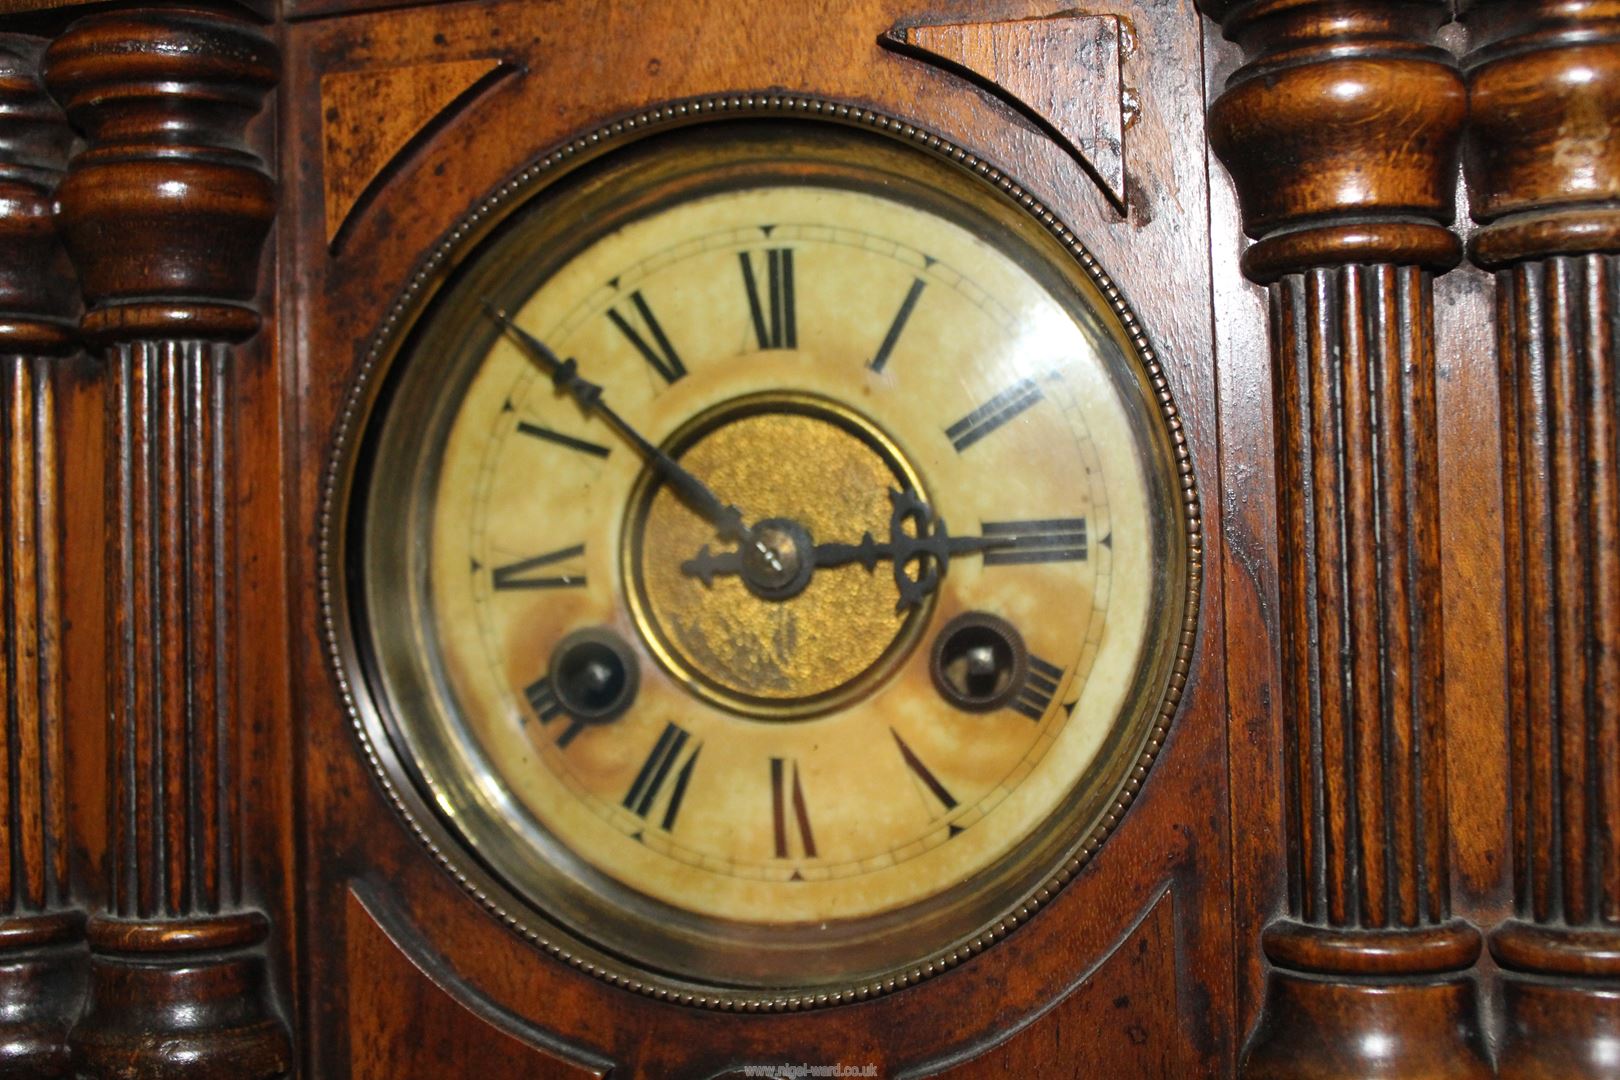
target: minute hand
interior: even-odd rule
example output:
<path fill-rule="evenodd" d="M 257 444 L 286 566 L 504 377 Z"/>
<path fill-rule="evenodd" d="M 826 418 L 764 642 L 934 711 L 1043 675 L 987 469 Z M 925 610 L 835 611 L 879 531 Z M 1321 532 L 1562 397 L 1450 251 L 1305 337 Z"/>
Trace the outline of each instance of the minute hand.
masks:
<path fill-rule="evenodd" d="M 920 544 L 913 541 L 898 551 L 894 542 L 877 542 L 871 533 L 866 533 L 860 543 L 819 543 L 814 546 L 814 560 L 817 567 L 831 567 L 853 563 L 859 563 L 869 570 L 873 569 L 877 561 L 895 559 L 898 554 L 902 561 L 917 553 L 948 557 L 1015 545 L 1017 538 L 1012 536 L 939 536 Z"/>
<path fill-rule="evenodd" d="M 759 546 L 752 531 L 735 506 L 723 503 L 705 484 L 661 449 L 650 442 L 604 401 L 602 387 L 583 378 L 574 359 L 561 359 L 546 345 L 514 323 L 504 311 L 485 300 L 483 304 L 486 312 L 527 355 L 544 367 L 557 388 L 571 395 L 585 411 L 602 417 L 642 454 L 678 493 L 715 526 L 720 536 L 742 543 Z"/>

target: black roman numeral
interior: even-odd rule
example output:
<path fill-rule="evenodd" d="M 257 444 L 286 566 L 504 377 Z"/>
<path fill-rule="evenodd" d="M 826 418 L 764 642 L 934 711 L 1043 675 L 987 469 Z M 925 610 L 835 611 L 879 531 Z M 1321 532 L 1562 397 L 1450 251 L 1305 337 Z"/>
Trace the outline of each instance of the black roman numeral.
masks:
<path fill-rule="evenodd" d="M 586 576 L 583 571 L 574 574 L 536 575 L 530 572 L 542 567 L 583 555 L 584 544 L 571 547 L 544 554 L 503 566 L 492 568 L 493 587 L 498 590 L 580 587 L 586 585 Z"/>
<path fill-rule="evenodd" d="M 768 299 L 762 300 L 751 254 L 747 251 L 739 253 L 742 274 L 748 297 L 753 325 L 760 350 L 797 348 L 792 248 L 773 248 L 766 251 L 766 286 Z"/>
<path fill-rule="evenodd" d="M 1030 653 L 1028 657 L 1028 669 L 1024 683 L 1010 705 L 1014 710 L 1036 721 L 1042 720 L 1063 675 L 1063 670 Z"/>
<path fill-rule="evenodd" d="M 629 295 L 630 305 L 652 339 L 652 343 L 648 342 L 625 315 L 616 307 L 609 309 L 606 314 L 615 327 L 624 335 L 653 369 L 668 383 L 672 383 L 686 374 L 686 369 L 640 291 L 636 290 Z"/>
<path fill-rule="evenodd" d="M 869 368 L 875 372 L 882 372 L 904 329 L 926 285 L 923 279 L 915 278 L 886 334 L 877 352 L 869 363 Z"/>
<path fill-rule="evenodd" d="M 621 805 L 644 819 L 648 818 L 689 740 L 689 733 L 674 723 L 668 723 L 645 761 Z M 702 747 L 700 743 L 692 745 L 690 753 L 674 776 L 673 783 L 659 826 L 669 832 L 673 827 Z"/>
<path fill-rule="evenodd" d="M 1016 522 L 990 522 L 983 525 L 983 535 L 987 537 L 1011 537 L 1007 545 L 986 550 L 983 554 L 984 565 L 1004 565 L 1086 560 L 1088 556 L 1087 526 L 1085 517 L 1068 519 L 1050 519 Z"/>
<path fill-rule="evenodd" d="M 561 715 L 566 715 L 566 711 L 558 700 L 547 676 L 543 676 L 523 689 L 524 697 L 540 719 L 542 724 L 549 725 L 551 721 Z M 570 716 L 570 724 L 556 737 L 557 746 L 566 748 L 587 725 Z"/>
<path fill-rule="evenodd" d="M 538 439 L 600 458 L 607 458 L 611 452 L 609 447 L 574 437 L 525 421 L 520 421 L 516 427 L 519 432 Z"/>
<path fill-rule="evenodd" d="M 1026 378 L 992 398 L 946 429 L 945 433 L 959 454 L 1042 400 L 1043 395 L 1039 386 L 1034 380 Z"/>
<path fill-rule="evenodd" d="M 911 771 L 943 806 L 947 810 L 952 810 L 958 805 L 956 799 L 898 734 L 892 727 L 891 733 L 907 766 Z"/>
<path fill-rule="evenodd" d="M 817 858 L 817 852 L 796 761 L 791 762 L 781 758 L 771 757 L 770 762 L 772 783 L 775 856 L 782 859 L 789 858 L 788 809 L 790 803 L 805 858 Z M 788 791 L 787 766 L 791 764 L 791 792 Z"/>
<path fill-rule="evenodd" d="M 564 711 L 557 699 L 550 685 L 549 677 L 544 676 L 524 688 L 524 696 L 543 723 L 548 722 Z"/>

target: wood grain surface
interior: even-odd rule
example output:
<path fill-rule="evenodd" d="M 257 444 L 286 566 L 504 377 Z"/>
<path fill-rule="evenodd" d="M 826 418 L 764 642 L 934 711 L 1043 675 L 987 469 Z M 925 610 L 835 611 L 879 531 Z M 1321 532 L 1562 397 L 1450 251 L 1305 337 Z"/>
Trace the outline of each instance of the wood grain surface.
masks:
<path fill-rule="evenodd" d="M 258 257 L 275 208 L 273 183 L 244 140 L 244 129 L 276 78 L 276 50 L 257 28 L 239 16 L 196 8 L 105 13 L 83 18 L 53 42 L 45 57 L 45 80 L 84 140 L 59 189 L 57 217 L 87 305 L 79 330 L 100 352 L 106 448 L 103 484 L 76 497 L 104 496 L 104 781 L 105 843 L 88 937 L 91 948 L 89 998 L 72 1035 L 77 1068 L 102 1076 L 195 1075 L 272 1076 L 291 1065 L 288 1030 L 270 996 L 262 947 L 271 923 L 252 903 L 244 875 L 244 790 L 238 759 L 244 711 L 258 712 L 259 702 L 240 700 L 243 642 L 239 630 L 236 342 L 258 331 Z"/>
<path fill-rule="evenodd" d="M 895 27 L 884 40 L 961 71 L 1048 128 L 1069 149 L 1121 211 L 1125 206 L 1124 166 L 1125 90 L 1120 81 L 1120 53 L 1135 41 L 1115 15 L 1074 15 L 998 22 L 928 23 Z M 1133 90 L 1131 121 L 1135 119 Z"/>
<path fill-rule="evenodd" d="M 1515 916 L 1492 933 L 1491 950 L 1505 972 L 1501 1075 L 1518 1078 L 1620 1076 L 1613 1049 L 1620 1036 L 1620 674 L 1620 462 L 1616 455 L 1616 365 L 1620 360 L 1620 145 L 1612 120 L 1620 103 L 1620 9 L 1612 4 L 1476 3 L 1468 13 L 1472 50 L 1465 59 L 1471 99 L 1466 160 L 1478 229 L 1471 246 L 1474 261 L 1495 273 L 1505 531 L 1507 672 Z"/>
<path fill-rule="evenodd" d="M 1201 477 L 1214 468 L 1209 319 L 1177 299 L 1209 292 L 1204 160 L 1168 152 L 1171 145 L 1201 145 L 1200 19 L 1186 6 L 1158 3 L 1118 5 L 1138 31 L 1136 51 L 1121 58 L 1120 80 L 1138 88 L 1143 110 L 1126 143 L 1123 167 L 1130 212 L 1124 217 L 1064 147 L 1018 110 L 956 73 L 886 48 L 879 37 L 916 12 L 893 2 L 738 7 L 717 3 L 665 8 L 575 4 L 543 11 L 521 3 L 412 8 L 292 23 L 286 43 L 284 83 L 315 86 L 325 74 L 498 56 L 517 73 L 491 84 L 379 176 L 368 206 L 348 223 L 338 250 L 328 247 L 321 168 L 332 158 L 320 105 L 311 96 L 285 102 L 284 175 L 299 178 L 282 210 L 295 350 L 291 484 L 293 581 L 314 581 L 323 483 L 344 398 L 379 324 L 420 258 L 478 199 L 539 154 L 597 123 L 667 99 L 765 89 L 832 96 L 922 124 L 1016 170 L 1017 179 L 1076 228 L 1143 317 L 1166 367 Z M 504 929 L 442 871 L 379 794 L 338 700 L 317 627 L 319 596 L 296 596 L 297 694 L 305 703 L 304 921 L 330 943 L 352 875 L 365 868 L 399 913 L 408 949 L 428 948 L 479 998 L 469 1007 L 500 1010 L 539 1025 L 577 1053 L 612 1061 L 615 1075 L 710 1076 L 755 1061 L 874 1063 L 883 1075 L 924 1074 L 973 1056 L 1039 1016 L 1009 1060 L 1074 1071 L 1170 1067 L 1219 1075 L 1232 1067 L 1224 752 L 1222 669 L 1206 659 L 1220 641 L 1219 583 L 1210 584 L 1185 708 L 1134 806 L 1088 868 L 1034 920 L 975 960 L 913 987 L 858 1006 L 802 1014 L 717 1016 L 622 992 L 546 958 Z M 308 952 L 301 993 L 312 1007 L 304 1047 L 312 1075 L 337 1074 L 354 1062 L 340 973 L 327 950 Z M 1141 910 L 1109 898 L 1156 896 L 1169 889 L 1140 962 L 1164 991 L 1129 995 L 1130 1007 L 1115 1007 L 1109 985 L 1137 978 L 1101 962 Z M 1056 15 L 1058 4 L 940 4 L 927 23 Z M 1133 1026 L 1153 1036 L 1145 1047 L 1125 1036 L 1077 1057 L 1069 1032 L 1094 1027 L 1124 1033 Z M 1167 1011 L 1164 1001 L 1203 1003 Z"/>
<path fill-rule="evenodd" d="M 1620 296 L 1620 6 L 1613 0 L 905 0 L 802 0 L 790 4 L 368 0 L 76 4 L 0 2 L 0 534 L 5 712 L 0 735 L 0 1074 L 131 1076 L 738 1076 L 752 1063 L 872 1064 L 880 1075 L 1620 1077 L 1620 556 L 1615 368 Z M 357 735 L 322 632 L 323 498 L 351 392 L 427 254 L 509 178 L 572 138 L 671 100 L 772 94 L 834 99 L 931 130 L 1006 172 L 1075 231 L 1143 321 L 1181 415 L 1203 501 L 1207 577 L 1184 703 L 1135 803 L 1079 876 L 1004 942 L 919 984 L 846 1007 L 777 1014 L 698 1011 L 613 987 L 525 941 L 434 857 L 449 836 L 388 750 Z"/>
<path fill-rule="evenodd" d="M 0 730 L 0 957 L 0 999 L 10 1004 L 0 1014 L 0 1073 L 40 1076 L 65 1076 L 72 1062 L 67 1033 L 83 1002 L 83 912 L 77 907 L 70 873 L 65 735 L 67 720 L 63 639 L 62 474 L 59 457 L 58 390 L 68 378 L 79 304 L 77 287 L 52 218 L 51 202 L 66 166 L 71 134 L 64 116 L 46 91 L 39 68 L 46 42 L 36 38 L 0 33 L 0 413 L 0 600 L 6 621 L 0 631 L 0 683 L 4 688 L 4 720 Z"/>
<path fill-rule="evenodd" d="M 328 241 L 335 244 L 343 226 L 398 156 L 408 152 L 412 143 L 426 140 L 434 125 L 447 123 L 454 112 L 503 68 L 500 58 L 484 57 L 353 72 L 336 71 L 321 77 L 320 92 L 326 135 L 323 163 Z"/>
<path fill-rule="evenodd" d="M 1432 37 L 1446 18 L 1443 4 L 1304 4 L 1211 5 L 1245 56 L 1210 109 L 1210 144 L 1233 175 L 1246 232 L 1257 241 L 1242 257 L 1245 272 L 1270 286 L 1284 810 L 1288 918 L 1268 924 L 1261 939 L 1273 969 L 1263 1013 L 1242 1065 L 1246 1076 L 1341 1075 L 1385 1068 L 1415 1075 L 1484 1076 L 1490 1069 L 1472 980 L 1453 975 L 1470 969 L 1481 951 L 1479 930 L 1451 916 L 1433 294 L 1429 274 L 1455 266 L 1462 246 L 1447 228 L 1465 104 L 1461 75 Z"/>

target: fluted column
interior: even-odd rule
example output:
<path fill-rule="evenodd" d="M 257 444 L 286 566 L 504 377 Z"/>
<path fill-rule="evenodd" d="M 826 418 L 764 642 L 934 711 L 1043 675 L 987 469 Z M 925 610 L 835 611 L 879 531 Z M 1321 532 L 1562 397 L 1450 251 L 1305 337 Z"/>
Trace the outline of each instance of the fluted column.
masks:
<path fill-rule="evenodd" d="M 50 48 L 45 62 L 48 84 L 86 140 L 59 191 L 59 218 L 88 303 L 81 330 L 103 350 L 107 407 L 106 537 L 108 823 L 107 910 L 90 919 L 90 1005 L 74 1033 L 75 1049 L 95 1076 L 263 1077 L 282 1073 L 291 1065 L 287 1032 L 267 989 L 263 944 L 269 925 L 244 890 L 236 751 L 246 709 L 239 687 L 236 578 L 236 367 L 243 359 L 235 346 L 260 328 L 255 298 L 261 251 L 275 209 L 274 190 L 261 162 L 244 144 L 244 131 L 277 77 L 277 55 L 264 33 L 244 20 L 205 8 L 163 7 L 89 16 L 73 24 Z"/>
<path fill-rule="evenodd" d="M 1432 42 L 1448 11 L 1444 2 L 1317 0 L 1205 0 L 1202 6 L 1244 50 L 1245 62 L 1209 111 L 1211 144 L 1235 180 L 1251 245 L 1242 262 L 1247 275 L 1270 288 L 1276 440 L 1285 829 L 1287 913 L 1264 931 L 1262 945 L 1271 965 L 1263 1014 L 1243 1056 L 1247 1077 L 1488 1076 L 1471 968 L 1481 949 L 1479 932 L 1450 918 L 1432 276 L 1460 260 L 1451 195 L 1466 94 L 1452 58 Z"/>
<path fill-rule="evenodd" d="M 1610 0 L 1498 0 L 1473 5 L 1467 14 L 1472 50 L 1465 61 L 1470 95 L 1466 164 L 1474 215 L 1483 225 L 1473 241 L 1472 259 L 1497 273 L 1498 348 L 1501 372 L 1515 918 L 1492 932 L 1491 949 L 1504 973 L 1501 1069 L 1507 1077 L 1620 1077 L 1620 386 L 1620 136 L 1620 4 Z"/>
<path fill-rule="evenodd" d="M 70 1066 L 68 1031 L 81 1006 L 84 980 L 83 915 L 74 905 L 69 883 L 62 652 L 60 498 L 55 394 L 59 365 L 76 347 L 78 287 L 53 223 L 50 204 L 67 160 L 71 134 L 61 111 L 46 93 L 39 71 L 43 40 L 0 34 L 0 410 L 0 568 L 4 622 L 0 629 L 0 677 L 4 686 L 5 713 L 0 728 L 0 1076 L 62 1076 Z"/>

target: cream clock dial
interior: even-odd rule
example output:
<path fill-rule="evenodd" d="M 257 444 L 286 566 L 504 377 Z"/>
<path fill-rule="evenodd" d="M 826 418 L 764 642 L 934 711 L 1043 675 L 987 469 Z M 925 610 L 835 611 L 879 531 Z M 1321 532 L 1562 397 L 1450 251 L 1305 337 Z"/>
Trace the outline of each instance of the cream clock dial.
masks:
<path fill-rule="evenodd" d="M 345 543 L 350 618 L 378 728 L 472 870 L 533 915 L 540 936 L 640 982 L 718 992 L 851 991 L 977 941 L 1033 891 L 1069 874 L 1121 797 L 1173 702 L 1172 671 L 1192 602 L 1190 493 L 1143 355 L 1102 283 L 1025 210 L 942 160 L 851 128 L 801 121 L 727 123 L 638 140 L 527 201 L 460 255 L 455 273 L 399 340 L 354 465 Z"/>

